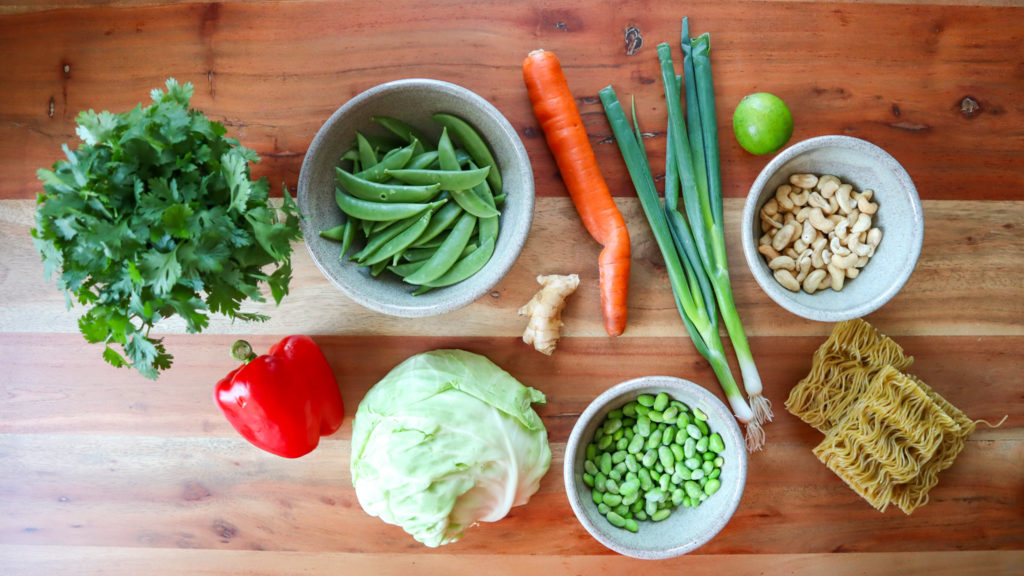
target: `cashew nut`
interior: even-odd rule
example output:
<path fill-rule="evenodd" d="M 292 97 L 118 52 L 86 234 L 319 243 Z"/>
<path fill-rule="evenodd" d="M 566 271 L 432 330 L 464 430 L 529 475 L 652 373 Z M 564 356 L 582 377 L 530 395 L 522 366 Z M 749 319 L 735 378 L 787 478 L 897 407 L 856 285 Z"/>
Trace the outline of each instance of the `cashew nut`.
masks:
<path fill-rule="evenodd" d="M 778 201 L 773 197 L 768 200 L 762 208 L 762 214 L 769 216 L 773 216 L 777 214 L 779 209 Z"/>
<path fill-rule="evenodd" d="M 876 213 L 878 208 L 877 203 L 871 202 L 869 197 L 865 196 L 863 193 L 857 196 L 856 202 L 860 213 L 872 215 Z"/>
<path fill-rule="evenodd" d="M 818 268 L 809 273 L 802 283 L 802 286 L 805 291 L 811 294 L 817 291 L 828 274 L 826 270 Z"/>
<path fill-rule="evenodd" d="M 832 254 L 835 255 L 845 256 L 850 254 L 850 250 L 845 246 L 841 243 L 840 237 L 832 236 L 829 243 L 829 247 Z"/>
<path fill-rule="evenodd" d="M 811 245 L 815 240 L 818 234 L 818 232 L 808 220 L 803 223 L 803 228 L 801 236 L 801 240 L 807 245 Z"/>
<path fill-rule="evenodd" d="M 819 180 L 816 189 L 823 198 L 829 198 L 833 196 L 841 184 L 840 179 L 834 175 L 823 175 Z"/>
<path fill-rule="evenodd" d="M 796 233 L 796 227 L 792 225 L 788 224 L 782 227 L 775 235 L 772 241 L 772 246 L 775 250 L 780 251 L 784 250 L 791 242 Z"/>
<path fill-rule="evenodd" d="M 815 174 L 794 174 L 790 176 L 789 182 L 794 186 L 805 189 L 813 189 L 817 184 L 819 179 Z"/>
<path fill-rule="evenodd" d="M 807 203 L 810 206 L 819 208 L 826 213 L 831 213 L 831 207 L 828 200 L 824 198 L 819 192 L 814 192 L 809 195 Z"/>
<path fill-rule="evenodd" d="M 831 264 L 828 264 L 827 269 L 831 278 L 831 286 L 834 291 L 842 291 L 846 276 L 844 271 Z"/>
<path fill-rule="evenodd" d="M 864 213 L 860 213 L 850 231 L 854 234 L 859 235 L 860 233 L 868 231 L 871 227 L 872 222 L 869 214 Z"/>
<path fill-rule="evenodd" d="M 779 257 L 780 255 L 770 244 L 766 244 L 758 247 L 758 252 L 770 260 L 774 259 Z"/>
<path fill-rule="evenodd" d="M 783 269 L 774 271 L 773 277 L 785 288 L 796 293 L 800 290 L 800 284 L 789 270 Z"/>
<path fill-rule="evenodd" d="M 777 203 L 780 208 L 786 211 L 791 211 L 794 207 L 793 203 L 790 199 L 789 196 L 793 189 L 791 186 L 784 184 L 779 186 L 776 190 L 775 198 Z"/>
<path fill-rule="evenodd" d="M 846 255 L 834 254 L 831 259 L 831 265 L 844 270 L 855 266 L 861 257 L 851 252 Z"/>
<path fill-rule="evenodd" d="M 808 201 L 810 194 L 807 189 L 801 189 L 801 190 L 790 193 L 790 199 L 796 207 L 802 207 L 806 205 Z"/>
<path fill-rule="evenodd" d="M 825 234 L 829 233 L 835 228 L 835 224 L 830 219 L 826 217 L 820 209 L 814 209 L 807 218 L 813 227 Z"/>
<path fill-rule="evenodd" d="M 867 243 L 874 247 L 876 250 L 880 243 L 882 236 L 882 231 L 878 228 L 873 228 L 867 232 Z"/>
<path fill-rule="evenodd" d="M 853 203 L 851 199 L 852 185 L 847 184 L 843 184 L 837 188 L 835 195 L 836 201 L 837 201 L 840 213 L 847 214 L 852 210 Z"/>
<path fill-rule="evenodd" d="M 774 258 L 768 263 L 769 268 L 773 270 L 785 269 L 788 270 L 796 270 L 796 262 L 788 256 L 781 255 Z"/>

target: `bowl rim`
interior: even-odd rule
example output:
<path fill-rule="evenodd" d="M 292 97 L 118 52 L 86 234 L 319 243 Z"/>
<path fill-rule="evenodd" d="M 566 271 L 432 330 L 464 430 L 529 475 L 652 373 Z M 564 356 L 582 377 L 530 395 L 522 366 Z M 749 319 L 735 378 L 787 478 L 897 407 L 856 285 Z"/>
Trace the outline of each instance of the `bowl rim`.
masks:
<path fill-rule="evenodd" d="M 655 560 L 675 557 L 689 553 L 711 540 L 727 525 L 737 510 L 745 488 L 748 470 L 748 456 L 740 427 L 730 409 L 714 394 L 705 388 L 687 379 L 664 375 L 651 375 L 630 379 L 611 386 L 591 401 L 581 414 L 574 425 L 566 445 L 563 466 L 563 482 L 570 505 L 578 521 L 595 540 L 617 553 L 634 558 Z M 682 391 L 697 397 L 697 402 L 686 402 L 691 405 L 699 403 L 702 410 L 712 412 L 718 425 L 717 432 L 727 428 L 730 437 L 738 439 L 738 444 L 733 451 L 736 468 L 732 472 L 737 479 L 730 494 L 724 487 L 717 493 L 729 499 L 722 514 L 714 518 L 699 536 L 676 545 L 659 550 L 635 549 L 609 538 L 593 524 L 581 501 L 579 485 L 576 480 L 575 463 L 587 442 L 583 436 L 589 423 L 602 413 L 611 411 L 611 403 L 628 396 L 635 396 L 652 389 L 669 392 Z"/>
<path fill-rule="evenodd" d="M 922 205 L 917 189 L 905 168 L 888 152 L 874 143 L 855 137 L 843 135 L 822 135 L 803 140 L 783 150 L 764 166 L 750 187 L 745 202 L 741 220 L 741 233 L 743 253 L 752 276 L 764 292 L 781 307 L 793 314 L 810 320 L 824 322 L 837 322 L 865 316 L 879 309 L 891 300 L 908 281 L 914 270 L 922 249 L 924 233 L 924 222 Z M 877 159 L 885 169 L 892 173 L 909 199 L 913 219 L 911 242 L 904 254 L 907 262 L 914 264 L 902 268 L 883 291 L 860 305 L 840 310 L 823 310 L 807 306 L 783 293 L 783 289 L 766 283 L 775 281 L 759 268 L 762 258 L 757 251 L 754 234 L 749 233 L 748 227 L 755 218 L 761 192 L 771 177 L 786 163 L 803 153 L 823 147 L 831 147 L 863 151 Z"/>
<path fill-rule="evenodd" d="M 306 207 L 315 154 L 310 151 L 318 150 L 342 117 L 365 102 L 381 94 L 404 89 L 431 89 L 463 99 L 493 120 L 499 132 L 507 139 L 517 163 L 522 163 L 526 175 L 522 195 L 522 213 L 516 221 L 520 224 L 512 230 L 515 250 L 509 252 L 502 258 L 492 257 L 490 273 L 496 281 L 482 283 L 473 290 L 452 290 L 458 284 L 435 291 L 449 294 L 445 299 L 431 301 L 425 298 L 418 303 L 399 303 L 379 298 L 373 294 L 357 290 L 338 279 L 325 268 L 326 264 L 317 257 L 310 243 L 310 236 L 316 234 L 304 216 L 300 224 L 303 229 L 303 242 L 313 262 L 327 280 L 352 301 L 370 310 L 395 317 L 420 318 L 448 313 L 462 308 L 479 299 L 505 277 L 517 261 L 532 225 L 535 202 L 535 186 L 530 159 L 524 144 L 515 129 L 504 114 L 486 99 L 468 88 L 448 81 L 423 77 L 414 77 L 387 81 L 368 88 L 343 103 L 323 122 L 308 147 L 301 164 L 296 196 L 299 207 Z"/>

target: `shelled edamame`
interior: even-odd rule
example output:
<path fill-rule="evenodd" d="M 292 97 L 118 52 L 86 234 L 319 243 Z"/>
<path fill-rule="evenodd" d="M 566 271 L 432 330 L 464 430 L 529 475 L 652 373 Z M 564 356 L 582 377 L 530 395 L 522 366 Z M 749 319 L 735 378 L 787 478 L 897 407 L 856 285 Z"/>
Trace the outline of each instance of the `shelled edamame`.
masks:
<path fill-rule="evenodd" d="M 614 526 L 637 533 L 641 521 L 663 522 L 678 507 L 696 507 L 720 490 L 725 447 L 722 436 L 708 427 L 706 415 L 698 408 L 689 406 L 663 392 L 656 394 L 642 394 L 622 407 L 611 411 L 595 432 L 593 440 L 587 445 L 582 480 L 591 490 L 591 496 L 600 513 Z"/>
<path fill-rule="evenodd" d="M 357 132 L 352 148 L 343 155 L 336 171 L 336 203 L 345 216 L 344 224 L 319 232 L 323 238 L 342 243 L 340 256 L 367 267 L 375 278 L 386 270 L 416 287 L 414 294 L 457 283 L 468 278 L 483 268 L 492 256 L 498 239 L 500 209 L 504 199 L 499 172 L 492 154 L 482 139 L 466 121 L 449 114 L 437 113 L 432 118 L 442 128 L 439 140 L 432 142 L 420 131 L 399 119 L 379 116 L 371 119 L 399 141 L 376 138 Z"/>

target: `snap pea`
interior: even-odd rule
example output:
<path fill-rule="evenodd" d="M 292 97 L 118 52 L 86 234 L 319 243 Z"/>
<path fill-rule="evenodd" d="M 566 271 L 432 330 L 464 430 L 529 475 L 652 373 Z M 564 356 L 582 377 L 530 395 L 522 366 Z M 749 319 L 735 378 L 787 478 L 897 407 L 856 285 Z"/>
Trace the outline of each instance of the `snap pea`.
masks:
<path fill-rule="evenodd" d="M 447 286 L 466 280 L 477 272 L 487 264 L 494 252 L 495 242 L 493 238 L 487 238 L 479 247 L 468 254 L 461 257 L 450 269 L 437 279 L 429 282 L 423 282 L 422 287 L 435 288 Z"/>
<path fill-rule="evenodd" d="M 419 219 L 420 215 L 413 216 L 391 222 L 390 225 L 367 238 L 364 248 L 352 256 L 352 260 L 366 265 L 366 259 L 376 252 L 382 246 L 411 226 Z"/>
<path fill-rule="evenodd" d="M 453 226 L 463 212 L 463 209 L 456 202 L 449 202 L 438 211 L 428 228 L 414 246 L 419 247 L 431 247 L 435 248 L 440 245 L 440 241 L 435 245 L 430 244 L 439 234 Z"/>
<path fill-rule="evenodd" d="M 463 119 L 453 115 L 444 113 L 433 114 L 434 120 L 452 133 L 479 166 L 489 166 L 493 168 L 488 175 L 488 181 L 492 189 L 497 193 L 502 193 L 502 180 L 494 158 L 485 142 L 471 125 Z"/>
<path fill-rule="evenodd" d="M 345 223 L 340 225 L 336 226 L 329 229 L 320 231 L 319 234 L 323 238 L 331 240 L 340 241 L 343 239 L 344 233 L 346 227 Z"/>
<path fill-rule="evenodd" d="M 408 143 L 418 142 L 423 149 L 427 151 L 434 149 L 429 143 L 430 141 L 423 132 L 409 124 L 397 118 L 386 116 L 374 116 L 370 119 L 380 125 Z"/>
<path fill-rule="evenodd" d="M 378 160 L 376 152 L 367 138 L 361 132 L 356 132 L 357 149 L 359 156 L 359 162 L 364 170 L 372 167 L 377 164 Z"/>
<path fill-rule="evenodd" d="M 423 232 L 429 223 L 433 210 L 429 209 L 416 219 L 414 223 L 407 227 L 382 245 L 373 253 L 365 257 L 363 264 L 375 265 L 380 262 L 388 260 L 410 246 Z"/>
<path fill-rule="evenodd" d="M 344 230 L 342 238 L 342 244 L 339 258 L 344 259 L 352 244 L 358 231 L 359 224 L 354 217 L 347 217 L 344 226 Z"/>
<path fill-rule="evenodd" d="M 387 152 L 381 160 L 373 166 L 358 172 L 355 176 L 364 180 L 376 182 L 384 182 L 388 177 L 387 171 L 399 169 L 405 167 L 413 156 L 413 143 L 405 147 L 393 149 Z"/>
<path fill-rule="evenodd" d="M 459 190 L 450 190 L 453 199 L 466 211 L 480 218 L 496 216 L 500 213 L 474 193 L 471 189 L 461 189 Z M 442 170 L 456 171 L 459 167 L 451 141 L 445 128 L 438 143 L 439 163 Z"/>
<path fill-rule="evenodd" d="M 340 188 L 336 188 L 335 193 L 336 202 L 341 210 L 347 214 L 364 222 L 392 221 L 410 217 L 419 214 L 433 206 L 441 206 L 445 201 L 440 201 L 432 203 L 385 203 L 373 202 L 353 197 Z"/>
<path fill-rule="evenodd" d="M 426 186 L 436 184 L 445 190 L 457 190 L 470 189 L 485 181 L 486 175 L 489 171 L 489 167 L 466 170 L 405 169 L 384 170 L 384 174 L 406 184 Z"/>
<path fill-rule="evenodd" d="M 442 187 L 438 184 L 422 185 L 405 185 L 365 180 L 340 168 L 336 168 L 336 180 L 345 190 L 348 194 L 363 200 L 384 203 L 419 202 L 425 202 L 433 200 L 440 192 Z"/>
<path fill-rule="evenodd" d="M 431 168 L 437 161 L 438 155 L 436 150 L 431 150 L 416 155 L 410 159 L 405 168 L 414 169 L 424 169 Z"/>
<path fill-rule="evenodd" d="M 464 212 L 444 241 L 437 249 L 434 255 L 427 259 L 417 271 L 403 280 L 410 284 L 419 285 L 436 280 L 448 271 L 456 262 L 467 244 L 476 225 L 477 218 L 468 212 Z"/>

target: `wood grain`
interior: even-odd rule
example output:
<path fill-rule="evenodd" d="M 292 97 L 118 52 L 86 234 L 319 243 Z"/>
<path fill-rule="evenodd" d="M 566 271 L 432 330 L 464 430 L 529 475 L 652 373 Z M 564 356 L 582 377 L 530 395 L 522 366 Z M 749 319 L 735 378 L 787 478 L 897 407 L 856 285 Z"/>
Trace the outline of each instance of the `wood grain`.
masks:
<path fill-rule="evenodd" d="M 41 0 L 0 6 L 0 452 L 0 574 L 15 576 L 50 574 L 470 574 L 719 573 L 816 575 L 1019 574 L 1024 562 L 1024 356 L 1024 103 L 1024 4 L 1016 0 L 782 1 L 613 2 L 400 2 L 272 1 Z M 322 122 L 350 97 L 380 82 L 413 75 L 459 82 L 488 99 L 508 117 L 531 155 L 538 197 L 530 238 L 512 271 L 491 292 L 463 309 L 438 318 L 398 319 L 371 313 L 345 298 L 323 278 L 300 243 L 295 245 L 295 278 L 282 306 L 251 305 L 273 319 L 263 324 L 230 323 L 217 317 L 203 335 L 189 335 L 173 320 L 157 327 L 177 362 L 157 383 L 104 364 L 98 347 L 85 344 L 62 294 L 46 279 L 31 240 L 37 169 L 54 163 L 64 142 L 74 142 L 74 116 L 84 108 L 123 110 L 141 102 L 170 75 L 196 84 L 194 103 L 263 157 L 254 174 L 294 190 L 305 150 Z M 746 491 L 735 517 L 715 539 L 687 557 L 646 563 L 614 554 L 591 538 L 574 518 L 561 479 L 565 443 L 581 411 L 608 386 L 639 375 L 664 374 L 687 377 L 723 397 L 711 371 L 687 337 L 669 291 L 665 272 L 595 94 L 610 83 L 623 99 L 635 94 L 655 173 L 662 171 L 664 107 L 654 46 L 675 40 L 684 14 L 696 32 L 711 31 L 724 174 L 727 248 L 736 301 L 775 414 L 765 451 L 751 454 Z M 832 325 L 801 320 L 777 307 L 754 282 L 742 257 L 738 229 L 746 190 L 768 158 L 746 155 L 729 135 L 732 109 L 745 93 L 771 90 L 789 102 L 797 122 L 793 140 L 834 133 L 863 137 L 887 149 L 908 169 L 923 199 L 926 230 L 920 261 L 897 298 L 866 318 L 916 358 L 912 371 L 973 419 L 1004 423 L 994 428 L 982 423 L 925 505 L 909 517 L 896 509 L 877 513 L 812 455 L 822 435 L 786 412 L 783 403 Z M 348 475 L 353 412 L 371 386 L 409 355 L 444 346 L 480 352 L 548 397 L 538 409 L 549 435 L 554 459 L 537 495 L 500 522 L 472 527 L 461 542 L 434 551 L 361 510 Z M 335 371 L 349 415 L 341 430 L 304 459 L 284 460 L 253 448 L 232 429 L 212 401 L 213 384 L 236 365 L 226 352 L 234 339 L 245 336 L 259 350 L 294 332 L 314 335 Z M 630 228 L 633 246 L 629 325 L 622 338 L 607 338 L 600 320 L 596 271 L 598 249 L 580 224 L 529 108 L 519 69 L 526 52 L 539 47 L 556 51 L 564 64 L 600 163 Z M 536 353 L 519 340 L 525 322 L 515 312 L 537 290 L 537 274 L 579 272 L 584 282 L 567 304 L 562 340 L 552 358 Z M 644 40 L 636 55 L 626 55 L 625 27 L 634 26 Z"/>
<path fill-rule="evenodd" d="M 597 260 L 600 247 L 588 237 L 568 198 L 539 198 L 536 205 L 534 223 L 524 250 L 508 275 L 487 296 L 439 321 L 435 318 L 411 319 L 386 317 L 359 307 L 326 281 L 301 244 L 295 244 L 292 290 L 279 307 L 253 304 L 252 309 L 271 316 L 269 323 L 233 323 L 221 317 L 212 318 L 207 333 L 288 333 L 337 334 L 366 333 L 395 335 L 512 336 L 521 334 L 526 322 L 516 312 L 538 289 L 537 274 L 574 273 L 581 275 L 581 287 L 569 300 L 564 313 L 564 337 L 605 335 L 599 311 Z M 888 304 L 868 317 L 891 334 L 919 334 L 925 327 L 931 333 L 966 335 L 1024 335 L 1024 211 L 1023 202 L 970 202 L 924 201 L 926 228 L 923 248 L 915 271 L 901 292 Z M 34 205 L 32 201 L 0 201 L 0 244 L 7 248 L 0 266 L 0 291 L 8 296 L 0 311 L 0 330 L 8 332 L 76 332 L 80 307 L 67 311 L 63 294 L 44 278 L 40 260 L 30 240 Z M 686 334 L 673 302 L 661 257 L 636 198 L 621 198 L 618 202 L 630 229 L 633 259 L 627 330 L 621 338 Z M 753 280 L 742 254 L 739 235 L 742 199 L 727 199 L 725 228 L 730 269 L 737 304 L 748 334 L 758 336 L 801 336 L 826 334 L 831 326 L 795 317 L 775 304 Z M 160 333 L 184 333 L 184 323 L 170 318 L 156 328 Z"/>
<path fill-rule="evenodd" d="M 1024 187 L 1024 174 L 1014 168 L 1024 161 L 1024 108 L 1019 97 L 1024 81 L 1024 65 L 1018 49 L 1024 36 L 1024 8 L 861 4 L 695 2 L 682 9 L 672 2 L 632 5 L 608 1 L 581 6 L 565 1 L 534 6 L 488 1 L 460 11 L 458 2 L 438 2 L 427 9 L 408 10 L 399 2 L 336 5 L 330 2 L 270 2 L 81 7 L 12 14 L 0 19 L 0 60 L 5 104 L 0 113 L 0 198 L 31 198 L 38 188 L 34 170 L 51 165 L 60 155 L 60 144 L 72 140 L 75 114 L 86 108 L 124 110 L 143 100 L 170 75 L 198 86 L 193 104 L 229 126 L 232 134 L 264 157 L 255 174 L 294 187 L 305 150 L 321 123 L 348 98 L 378 83 L 414 73 L 459 83 L 483 95 L 508 117 L 527 144 L 542 197 L 566 194 L 530 112 L 519 68 L 527 51 L 543 46 L 560 54 L 601 162 L 615 194 L 627 195 L 628 181 L 596 96 L 599 89 L 611 83 L 622 95 L 635 94 L 644 129 L 652 133 L 653 167 L 658 171 L 665 112 L 654 47 L 659 41 L 677 42 L 679 18 L 691 15 L 695 32 L 713 31 L 719 126 L 729 127 L 733 107 L 747 92 L 770 91 L 788 101 L 797 122 L 793 141 L 823 134 L 845 134 L 864 138 L 896 153 L 926 199 L 956 199 L 968 188 L 976 199 L 1013 200 Z M 725 195 L 743 197 L 764 161 L 743 152 L 732 138 L 722 138 Z M 626 54 L 622 30 L 631 25 L 641 31 L 645 44 L 633 57 Z M 969 115 L 960 110 L 968 96 L 980 107 Z M 459 31 L 452 34 L 434 33 L 441 28 Z"/>

